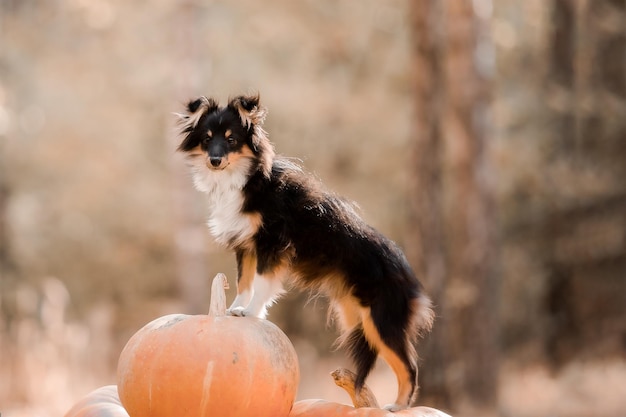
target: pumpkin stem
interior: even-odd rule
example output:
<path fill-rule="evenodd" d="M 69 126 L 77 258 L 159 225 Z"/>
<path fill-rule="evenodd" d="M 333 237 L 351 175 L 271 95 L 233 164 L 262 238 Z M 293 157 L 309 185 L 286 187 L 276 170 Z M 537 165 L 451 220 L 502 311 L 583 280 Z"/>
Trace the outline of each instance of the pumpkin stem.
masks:
<path fill-rule="evenodd" d="M 222 273 L 218 273 L 214 278 L 212 282 L 209 312 L 209 316 L 214 316 L 214 317 L 226 315 L 226 298 L 225 289 L 228 289 L 229 287 L 226 275 Z"/>
<path fill-rule="evenodd" d="M 351 399 L 355 408 L 368 407 L 379 408 L 378 402 L 375 396 L 369 387 L 365 383 L 358 392 L 356 392 L 355 383 L 356 374 L 345 368 L 339 368 L 334 371 L 331 374 L 336 385 L 342 388 L 347 392 Z"/>

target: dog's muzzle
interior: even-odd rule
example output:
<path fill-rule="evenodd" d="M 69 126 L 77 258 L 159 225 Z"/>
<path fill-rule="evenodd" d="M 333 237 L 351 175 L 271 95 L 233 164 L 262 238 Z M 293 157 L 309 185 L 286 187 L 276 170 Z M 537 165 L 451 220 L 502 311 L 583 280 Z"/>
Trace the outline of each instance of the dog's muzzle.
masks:
<path fill-rule="evenodd" d="M 227 158 L 225 157 L 221 157 L 211 156 L 207 158 L 206 164 L 208 168 L 216 170 L 220 170 L 225 168 L 228 164 Z"/>

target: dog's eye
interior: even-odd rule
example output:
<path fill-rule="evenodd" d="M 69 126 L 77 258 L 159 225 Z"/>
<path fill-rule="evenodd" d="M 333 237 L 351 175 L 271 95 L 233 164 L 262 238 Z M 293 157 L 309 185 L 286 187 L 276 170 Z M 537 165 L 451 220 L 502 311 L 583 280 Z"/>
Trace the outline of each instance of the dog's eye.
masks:
<path fill-rule="evenodd" d="M 231 136 L 227 138 L 227 141 L 229 145 L 235 145 L 237 142 L 235 138 Z"/>

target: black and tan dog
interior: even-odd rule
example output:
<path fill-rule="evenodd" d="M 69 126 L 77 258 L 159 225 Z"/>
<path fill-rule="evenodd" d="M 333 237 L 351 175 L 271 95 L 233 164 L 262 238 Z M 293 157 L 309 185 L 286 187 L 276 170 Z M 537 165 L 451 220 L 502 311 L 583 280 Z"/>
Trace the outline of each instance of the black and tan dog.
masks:
<path fill-rule="evenodd" d="M 324 189 L 321 184 L 290 160 L 277 156 L 262 126 L 266 115 L 266 109 L 260 106 L 258 96 L 238 96 L 222 107 L 213 99 L 202 97 L 189 103 L 184 113 L 180 114 L 183 140 L 178 149 L 184 153 L 191 168 L 195 187 L 208 195 L 210 208 L 209 228 L 215 239 L 235 252 L 238 268 L 237 295 L 229 310 L 231 315 L 264 317 L 267 309 L 283 291 L 283 282 L 288 281 L 301 288 L 310 289 L 328 296 L 343 333 L 339 342 L 346 347 L 357 368 L 356 388 L 361 388 L 379 353 L 394 371 L 398 381 L 398 394 L 396 402 L 387 408 L 395 410 L 408 407 L 417 392 L 417 358 L 415 347 L 417 335 L 430 329 L 433 318 L 430 302 L 400 249 L 392 242 L 362 220 L 351 203 Z"/>

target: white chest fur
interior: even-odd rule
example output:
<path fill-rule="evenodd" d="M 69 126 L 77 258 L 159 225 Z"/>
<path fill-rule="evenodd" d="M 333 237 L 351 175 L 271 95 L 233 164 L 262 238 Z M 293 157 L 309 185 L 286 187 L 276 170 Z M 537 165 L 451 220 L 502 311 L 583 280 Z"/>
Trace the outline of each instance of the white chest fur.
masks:
<path fill-rule="evenodd" d="M 205 192 L 208 196 L 210 213 L 208 223 L 210 231 L 218 243 L 232 247 L 244 245 L 256 232 L 260 222 L 259 214 L 241 213 L 244 201 L 243 188 L 247 180 L 249 166 L 245 163 L 235 167 L 229 167 L 220 171 L 214 171 L 205 167 L 194 170 L 194 184 L 198 190 Z"/>

